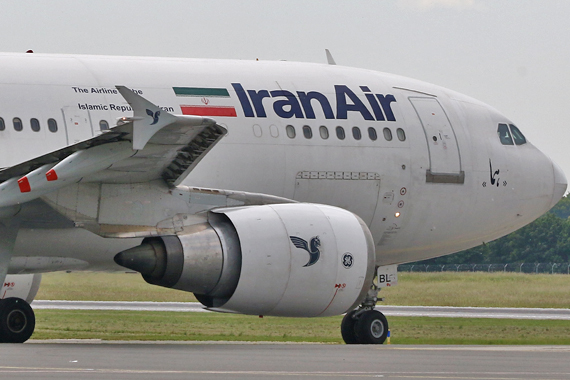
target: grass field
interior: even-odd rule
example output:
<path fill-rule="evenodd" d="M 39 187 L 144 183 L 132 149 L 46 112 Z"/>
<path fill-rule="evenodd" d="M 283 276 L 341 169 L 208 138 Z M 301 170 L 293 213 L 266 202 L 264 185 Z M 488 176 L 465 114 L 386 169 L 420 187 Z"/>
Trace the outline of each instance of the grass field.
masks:
<path fill-rule="evenodd" d="M 381 291 L 379 296 L 385 298 L 384 304 L 391 305 L 430 306 L 469 306 L 492 307 L 527 307 L 566 308 L 570 307 L 570 275 L 560 275 L 505 273 L 466 273 L 445 272 L 441 273 L 399 273 L 399 285 Z M 106 300 L 129 301 L 178 301 L 185 302 L 196 301 L 191 293 L 154 286 L 147 284 L 139 274 L 76 272 L 74 273 L 52 273 L 44 275 L 37 299 L 62 300 Z"/>
<path fill-rule="evenodd" d="M 443 272 L 441 273 L 398 273 L 399 284 L 394 287 L 385 289 L 380 292 L 380 296 L 386 298 L 386 304 L 395 305 L 453 306 L 492 307 L 570 308 L 570 275 L 564 275 L 505 273 L 501 272 L 491 273 L 479 272 L 471 273 Z"/>
<path fill-rule="evenodd" d="M 342 343 L 339 329 L 341 317 L 295 319 L 208 313 L 38 310 L 35 339 L 95 339 L 118 340 L 185 340 L 276 341 Z M 558 275 L 531 275 L 507 273 L 447 273 L 403 273 L 399 275 L 399 285 L 382 291 L 380 295 L 386 298 L 385 304 L 400 305 L 484 306 L 517 307 L 570 307 L 570 276 Z M 547 321 L 449 318 L 389 317 L 393 344 L 570 344 L 570 321 Z M 194 297 L 188 293 L 148 285 L 137 274 L 81 273 L 57 273 L 45 275 L 37 299 L 82 300 L 171 301 L 195 301 Z"/>
<path fill-rule="evenodd" d="M 101 311 L 38 310 L 37 315 L 37 325 L 33 339 L 79 339 L 134 340 L 257 341 L 342 343 L 340 328 L 341 316 L 322 318 L 289 318 L 248 316 L 228 314 L 160 312 Z M 403 317 L 390 317 L 389 321 L 393 344 L 570 344 L 570 323 L 566 321 L 543 321 L 451 318 Z"/>

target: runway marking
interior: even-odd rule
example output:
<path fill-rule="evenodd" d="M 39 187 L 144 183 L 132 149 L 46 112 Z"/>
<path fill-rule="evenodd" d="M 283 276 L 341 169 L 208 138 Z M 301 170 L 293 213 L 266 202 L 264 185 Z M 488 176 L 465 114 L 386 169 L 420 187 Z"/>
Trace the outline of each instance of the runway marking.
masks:
<path fill-rule="evenodd" d="M 501 352 L 570 352 L 570 347 L 562 346 L 457 346 L 425 347 L 405 347 L 390 345 L 391 346 L 384 345 L 386 346 L 373 347 L 376 349 L 404 350 L 413 351 L 478 351 Z"/>
<path fill-rule="evenodd" d="M 526 308 L 502 308 L 468 307 L 422 306 L 404 306 L 380 305 L 375 308 L 388 316 L 425 317 L 468 318 L 526 319 L 541 320 L 570 320 L 570 309 Z M 196 312 L 211 312 L 202 305 L 196 302 L 155 302 L 133 301 L 69 301 L 47 300 L 35 300 L 31 306 L 35 309 L 93 310 L 153 311 Z"/>
<path fill-rule="evenodd" d="M 422 375 L 417 375 L 413 376 L 409 375 L 389 375 L 390 378 L 398 378 L 421 379 L 446 379 L 469 380 L 517 380 L 521 377 L 489 377 L 485 375 L 482 375 L 478 377 L 469 377 L 453 375 L 444 376 Z M 533 378 L 533 380 L 557 380 L 560 378 Z M 526 374 L 521 375 L 528 375 L 528 373 L 524 373 Z M 512 375 L 515 376 L 521 376 L 520 375 Z"/>
<path fill-rule="evenodd" d="M 490 380 L 508 380 L 519 379 L 521 375 L 527 376 L 532 374 L 527 372 L 521 373 L 516 372 L 510 373 L 500 373 L 488 372 L 476 373 L 454 372 L 433 372 L 417 373 L 395 372 L 328 372 L 318 371 L 312 372 L 308 371 L 298 372 L 274 371 L 233 371 L 229 370 L 225 371 L 221 370 L 212 371 L 204 370 L 148 370 L 126 369 L 108 369 L 74 368 L 26 367 L 0 366 L 1 373 L 88 373 L 111 374 L 157 374 L 162 376 L 171 374 L 206 375 L 216 375 L 281 376 L 298 377 L 296 376 L 343 377 L 364 377 L 381 378 L 442 379 L 479 380 L 483 379 Z M 532 378 L 535 380 L 555 380 L 561 376 L 568 376 L 570 373 L 536 373 L 542 377 Z M 558 376 L 556 377 L 543 377 L 544 376 Z"/>
<path fill-rule="evenodd" d="M 92 373 L 115 374 L 157 374 L 162 376 L 170 374 L 213 375 L 221 375 L 276 376 L 295 376 L 348 377 L 368 377 L 379 378 L 385 375 L 374 372 L 307 372 L 263 371 L 231 371 L 182 370 L 137 370 L 107 369 L 69 368 L 53 368 L 31 367 L 10 367 L 0 366 L 1 373 Z"/>

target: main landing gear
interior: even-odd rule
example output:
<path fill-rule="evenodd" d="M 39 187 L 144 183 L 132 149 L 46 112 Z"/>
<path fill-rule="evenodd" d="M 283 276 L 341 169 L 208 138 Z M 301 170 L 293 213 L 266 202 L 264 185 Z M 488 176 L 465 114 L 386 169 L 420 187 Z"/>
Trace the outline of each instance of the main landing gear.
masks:
<path fill-rule="evenodd" d="M 22 299 L 18 298 L 9 298 L 0 300 L 0 343 L 22 343 L 29 339 L 34 332 L 35 324 L 35 315 L 30 305 Z"/>
<path fill-rule="evenodd" d="M 346 344 L 383 344 L 387 338 L 388 332 L 388 323 L 386 318 L 381 312 L 374 310 L 377 301 L 378 287 L 373 283 L 366 297 L 358 309 L 348 312 L 344 317 L 341 324 L 341 334 Z"/>

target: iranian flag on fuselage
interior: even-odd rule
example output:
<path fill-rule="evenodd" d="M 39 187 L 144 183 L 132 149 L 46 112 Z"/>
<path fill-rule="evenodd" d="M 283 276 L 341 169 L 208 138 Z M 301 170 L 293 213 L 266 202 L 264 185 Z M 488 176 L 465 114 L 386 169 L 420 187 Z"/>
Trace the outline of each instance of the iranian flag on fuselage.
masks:
<path fill-rule="evenodd" d="M 230 94 L 226 88 L 214 88 L 192 87 L 172 87 L 177 97 L 183 97 L 188 98 L 187 104 L 180 105 L 181 109 L 183 115 L 211 116 L 226 117 L 237 117 L 235 106 L 228 105 L 230 99 Z"/>

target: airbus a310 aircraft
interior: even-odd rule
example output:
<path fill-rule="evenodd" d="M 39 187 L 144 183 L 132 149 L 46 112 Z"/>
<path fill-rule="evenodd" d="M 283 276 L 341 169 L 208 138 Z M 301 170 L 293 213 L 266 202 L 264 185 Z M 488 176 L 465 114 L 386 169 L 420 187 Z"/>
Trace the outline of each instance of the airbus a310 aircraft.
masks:
<path fill-rule="evenodd" d="M 453 253 L 498 238 L 529 223 L 551 208 L 564 194 L 568 182 L 558 166 L 531 144 L 511 120 L 486 104 L 444 88 L 395 75 L 334 65 L 302 63 L 26 54 L 0 54 L 0 279 L 5 280 L 0 305 L 0 339 L 4 342 L 23 342 L 31 336 L 36 322 L 30 303 L 39 287 L 40 273 L 61 270 L 132 270 L 140 272 L 148 283 L 194 293 L 199 301 L 210 310 L 258 315 L 313 317 L 346 314 L 340 327 L 346 344 L 383 344 L 388 326 L 385 317 L 375 309 L 378 289 L 392 265 Z"/>

